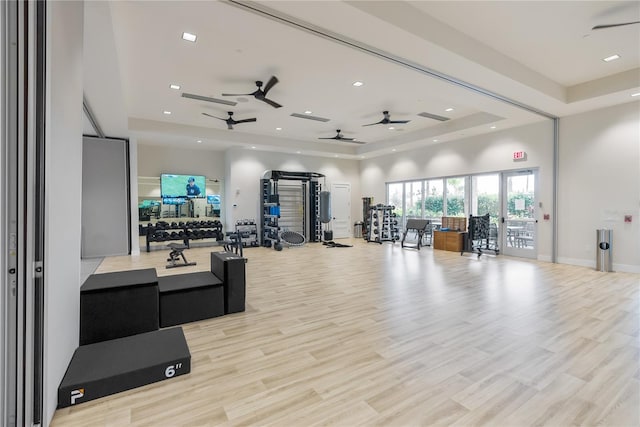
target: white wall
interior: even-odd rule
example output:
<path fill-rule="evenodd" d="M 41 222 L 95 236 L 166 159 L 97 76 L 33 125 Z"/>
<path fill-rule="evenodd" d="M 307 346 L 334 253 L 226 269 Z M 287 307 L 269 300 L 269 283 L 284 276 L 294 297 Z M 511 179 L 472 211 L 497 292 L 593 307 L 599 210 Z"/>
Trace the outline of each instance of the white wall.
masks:
<path fill-rule="evenodd" d="M 224 152 L 201 149 L 187 149 L 175 147 L 148 145 L 138 141 L 138 176 L 150 177 L 155 176 L 159 177 L 163 173 L 190 174 L 197 174 L 206 176 L 207 179 L 225 179 Z"/>
<path fill-rule="evenodd" d="M 640 272 L 640 101 L 562 118 L 560 122 L 559 191 L 558 262 L 595 267 L 596 247 L 596 228 L 613 229 L 612 257 L 615 271 Z M 624 223 L 624 215 L 633 215 L 631 223 Z"/>
<path fill-rule="evenodd" d="M 137 183 L 138 171 L 138 149 L 137 138 L 134 137 L 129 139 L 129 177 L 130 211 L 130 229 L 131 251 L 131 255 L 140 255 L 140 247 L 138 225 L 138 187 Z"/>
<path fill-rule="evenodd" d="M 543 206 L 538 213 L 540 220 L 543 213 L 551 213 L 553 192 L 553 124 L 551 120 L 545 120 L 534 124 L 464 139 L 451 143 L 431 145 L 424 148 L 405 152 L 393 153 L 384 157 L 362 160 L 361 169 L 362 195 L 374 197 L 374 203 L 386 203 L 386 182 L 462 175 L 530 168 L 539 168 L 538 197 Z M 538 229 L 538 258 L 542 260 L 551 260 L 552 246 L 552 223 L 540 221 Z M 513 151 L 522 151 L 527 152 L 527 160 L 516 162 L 512 160 Z"/>
<path fill-rule="evenodd" d="M 226 151 L 226 172 L 225 191 L 227 195 L 226 212 L 226 229 L 232 229 L 237 219 L 254 218 L 259 222 L 261 207 L 260 180 L 266 170 L 277 170 L 303 172 L 315 172 L 325 175 L 326 187 L 322 181 L 323 189 L 330 190 L 331 183 L 351 183 L 351 212 L 352 222 L 361 219 L 361 197 L 359 169 L 359 161 L 353 160 L 306 156 L 294 154 L 288 154 L 265 152 L 240 148 L 233 148 Z"/>
<path fill-rule="evenodd" d="M 57 405 L 57 389 L 78 343 L 79 329 L 79 311 L 81 219 L 82 141 L 83 122 L 82 99 L 83 75 L 83 2 L 47 2 L 47 95 L 46 139 L 45 262 L 45 312 L 44 375 L 44 425 L 48 425 Z"/>

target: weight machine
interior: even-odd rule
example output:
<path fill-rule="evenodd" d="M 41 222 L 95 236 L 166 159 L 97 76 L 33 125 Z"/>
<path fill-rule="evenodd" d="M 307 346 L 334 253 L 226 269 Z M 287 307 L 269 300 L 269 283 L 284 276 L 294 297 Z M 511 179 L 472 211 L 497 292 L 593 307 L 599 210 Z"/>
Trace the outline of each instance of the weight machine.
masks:
<path fill-rule="evenodd" d="M 294 172 L 271 170 L 265 172 L 261 181 L 261 223 L 262 227 L 261 236 L 261 242 L 262 246 L 282 249 L 282 232 L 289 231 L 299 233 L 307 242 L 318 242 L 322 240 L 322 230 L 321 213 L 321 194 L 322 186 L 320 179 L 324 181 L 325 175 L 313 172 Z"/>

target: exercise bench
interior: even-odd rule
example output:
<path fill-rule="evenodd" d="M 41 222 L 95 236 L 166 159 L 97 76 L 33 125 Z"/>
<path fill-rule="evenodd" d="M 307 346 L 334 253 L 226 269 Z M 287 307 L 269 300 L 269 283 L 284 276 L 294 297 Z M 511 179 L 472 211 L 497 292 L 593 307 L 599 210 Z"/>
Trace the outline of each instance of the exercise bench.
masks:
<path fill-rule="evenodd" d="M 171 251 L 167 260 L 170 263 L 166 265 L 166 268 L 170 268 L 190 266 L 196 265 L 196 262 L 188 262 L 183 252 L 184 250 L 188 248 L 186 245 L 178 243 L 171 243 L 166 246 L 171 249 Z M 181 258 L 183 262 L 179 262 Z"/>
<path fill-rule="evenodd" d="M 412 248 L 420 250 L 422 243 L 423 236 L 427 232 L 430 225 L 431 221 L 427 219 L 408 219 L 406 225 L 403 235 L 401 243 L 401 248 Z M 414 244 L 407 244 L 406 241 L 407 234 L 411 231 L 417 233 L 417 242 Z"/>

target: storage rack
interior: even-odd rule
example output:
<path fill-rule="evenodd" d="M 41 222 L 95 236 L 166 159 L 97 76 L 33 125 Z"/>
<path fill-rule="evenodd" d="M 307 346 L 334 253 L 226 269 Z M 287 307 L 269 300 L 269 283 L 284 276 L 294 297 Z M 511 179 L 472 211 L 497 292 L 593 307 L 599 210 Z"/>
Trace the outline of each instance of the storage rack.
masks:
<path fill-rule="evenodd" d="M 146 227 L 146 249 L 149 253 L 151 247 L 150 243 L 154 242 L 177 241 L 175 240 L 183 241 L 185 246 L 190 247 L 190 241 L 194 240 L 207 239 L 213 238 L 217 241 L 223 240 L 222 223 L 216 220 L 211 221 L 201 221 L 175 222 L 169 223 L 164 221 L 160 221 L 153 225 Z"/>
<path fill-rule="evenodd" d="M 316 181 L 310 181 L 310 190 L 312 205 L 310 223 L 313 228 L 311 234 L 314 237 L 312 241 L 316 241 L 318 242 L 322 240 L 322 224 L 320 220 L 320 202 L 321 184 Z"/>
<path fill-rule="evenodd" d="M 255 247 L 259 245 L 259 241 L 258 237 L 257 226 L 255 219 L 244 219 L 236 221 L 235 229 L 236 233 L 240 233 L 242 245 L 244 247 Z"/>
<path fill-rule="evenodd" d="M 363 216 L 362 235 L 364 239 L 368 239 L 369 232 L 371 228 L 370 225 L 371 224 L 369 216 L 370 216 L 370 210 L 373 203 L 373 197 L 362 197 L 363 205 Z"/>
<path fill-rule="evenodd" d="M 469 215 L 468 230 L 461 255 L 465 252 L 477 253 L 479 259 L 484 252 L 482 251 L 493 251 L 496 255 L 500 252 L 496 241 L 491 241 L 491 231 L 490 216 L 488 213 L 481 216 L 477 216 Z"/>
<path fill-rule="evenodd" d="M 367 241 L 372 242 L 381 243 L 387 241 L 394 243 L 400 238 L 397 218 L 394 212 L 396 206 L 384 205 L 379 204 L 371 207 L 369 211 L 369 224 L 367 236 Z"/>

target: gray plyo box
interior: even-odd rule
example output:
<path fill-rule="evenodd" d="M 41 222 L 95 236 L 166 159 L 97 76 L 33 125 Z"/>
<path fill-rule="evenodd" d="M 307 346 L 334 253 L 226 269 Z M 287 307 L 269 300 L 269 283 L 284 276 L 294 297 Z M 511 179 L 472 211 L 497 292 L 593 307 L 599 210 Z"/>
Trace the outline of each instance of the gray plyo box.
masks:
<path fill-rule="evenodd" d="M 141 386 L 189 373 L 191 357 L 182 328 L 176 327 L 83 346 L 76 350 L 58 390 L 58 409 L 92 400 Z"/>

